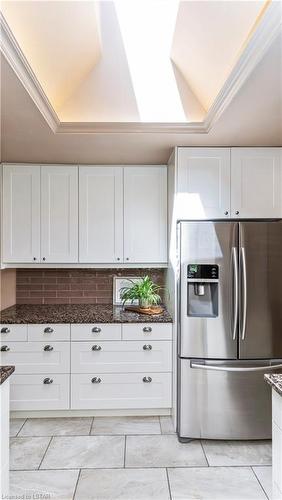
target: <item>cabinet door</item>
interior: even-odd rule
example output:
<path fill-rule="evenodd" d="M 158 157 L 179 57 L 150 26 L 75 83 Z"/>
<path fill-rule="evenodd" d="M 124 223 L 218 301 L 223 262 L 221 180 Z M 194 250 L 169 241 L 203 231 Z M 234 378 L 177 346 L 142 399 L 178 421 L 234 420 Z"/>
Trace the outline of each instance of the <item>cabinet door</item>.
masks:
<path fill-rule="evenodd" d="M 178 173 L 176 207 L 175 205 L 177 219 L 195 220 L 221 218 L 230 217 L 230 148 L 179 148 L 178 150 Z"/>
<path fill-rule="evenodd" d="M 71 166 L 43 166 L 41 169 L 41 260 L 54 263 L 78 262 L 78 168 Z"/>
<path fill-rule="evenodd" d="M 231 153 L 231 203 L 232 217 L 249 218 L 270 218 L 281 217 L 281 148 L 232 148 Z"/>
<path fill-rule="evenodd" d="M 123 260 L 123 171 L 122 167 L 94 166 L 79 167 L 79 261 L 89 263 L 115 263 Z"/>
<path fill-rule="evenodd" d="M 3 167 L 3 262 L 29 263 L 40 259 L 40 166 L 23 166 L 8 165 Z"/>
<path fill-rule="evenodd" d="M 124 170 L 124 252 L 125 262 L 130 263 L 167 263 L 167 170 L 166 166 L 149 166 L 125 167 Z"/>

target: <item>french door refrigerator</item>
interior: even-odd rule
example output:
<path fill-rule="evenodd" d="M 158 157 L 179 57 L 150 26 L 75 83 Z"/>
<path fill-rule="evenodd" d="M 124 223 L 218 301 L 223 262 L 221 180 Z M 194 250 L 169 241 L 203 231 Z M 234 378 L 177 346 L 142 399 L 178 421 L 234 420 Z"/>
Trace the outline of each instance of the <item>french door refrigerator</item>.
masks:
<path fill-rule="evenodd" d="M 271 437 L 271 392 L 264 380 L 264 374 L 272 371 L 281 372 L 282 366 L 282 221 L 204 221 L 196 222 L 182 221 L 178 223 L 179 263 L 178 376 L 178 406 L 177 429 L 179 439 L 184 441 L 191 438 L 222 439 L 265 439 Z"/>

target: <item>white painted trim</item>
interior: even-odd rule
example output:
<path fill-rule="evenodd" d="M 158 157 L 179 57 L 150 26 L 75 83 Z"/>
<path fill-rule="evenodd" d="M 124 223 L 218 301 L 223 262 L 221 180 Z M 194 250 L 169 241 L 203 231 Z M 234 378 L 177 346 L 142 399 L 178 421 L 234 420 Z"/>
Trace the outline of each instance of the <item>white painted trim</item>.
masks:
<path fill-rule="evenodd" d="M 208 133 L 231 102 L 236 94 L 246 81 L 281 30 L 282 22 L 282 6 L 281 1 L 271 1 L 257 27 L 251 35 L 238 60 L 211 107 L 203 122 L 179 123 L 149 123 L 127 122 L 106 122 L 102 123 L 86 122 L 60 122 L 59 118 L 47 97 L 11 31 L 1 12 L 0 15 L 1 39 L 1 50 L 10 65 L 54 133 L 61 134 L 73 134 L 138 133 L 200 134 Z"/>
<path fill-rule="evenodd" d="M 62 264 L 58 263 L 43 264 L 13 263 L 2 263 L 2 269 L 15 268 L 31 268 L 35 269 L 62 268 L 72 268 L 70 269 L 79 268 L 93 268 L 112 269 L 145 268 L 166 268 L 168 267 L 167 263 L 130 263 L 132 264 L 122 263 L 118 264 L 112 263 L 105 264 L 97 263 L 70 263 Z"/>
<path fill-rule="evenodd" d="M 141 409 L 133 410 L 135 409 L 105 410 L 74 410 L 34 411 L 11 411 L 11 418 L 35 418 L 58 417 L 73 417 L 106 416 L 167 416 L 171 415 L 171 408 L 164 409 L 163 408 L 159 409 Z"/>
<path fill-rule="evenodd" d="M 60 123 L 59 119 L 57 115 L 35 75 L 14 36 L 7 23 L 2 13 L 0 11 L 0 19 L 1 39 L 0 48 L 7 61 L 22 84 L 30 96 L 45 119 L 51 129 L 55 133 Z"/>

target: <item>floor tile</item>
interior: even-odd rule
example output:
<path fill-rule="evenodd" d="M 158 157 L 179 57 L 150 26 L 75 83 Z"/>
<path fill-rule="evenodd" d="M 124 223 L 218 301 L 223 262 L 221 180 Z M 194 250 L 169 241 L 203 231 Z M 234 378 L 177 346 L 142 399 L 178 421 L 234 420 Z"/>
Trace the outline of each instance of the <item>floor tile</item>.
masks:
<path fill-rule="evenodd" d="M 68 417 L 66 418 L 36 418 L 28 419 L 21 430 L 18 436 L 46 436 L 69 435 L 77 436 L 89 434 L 93 418 L 80 418 L 78 417 L 74 418 Z"/>
<path fill-rule="evenodd" d="M 261 466 L 259 467 L 253 467 L 253 470 L 260 483 L 268 497 L 270 500 L 272 497 L 272 467 L 268 466 Z"/>
<path fill-rule="evenodd" d="M 160 419 L 161 430 L 162 434 L 174 434 L 175 432 L 173 424 L 172 417 L 168 416 L 161 416 Z"/>
<path fill-rule="evenodd" d="M 124 461 L 124 450 L 125 438 L 120 436 L 81 436 L 77 437 L 54 437 L 41 465 L 41 469 L 59 469 L 92 468 L 102 468 L 123 467 Z"/>
<path fill-rule="evenodd" d="M 210 466 L 240 466 L 271 465 L 271 441 L 207 441 L 203 440 L 202 442 L 206 456 Z"/>
<path fill-rule="evenodd" d="M 26 419 L 24 418 L 19 418 L 17 419 L 11 419 L 10 422 L 10 437 L 15 437 L 20 430 L 24 423 Z"/>
<path fill-rule="evenodd" d="M 98 435 L 117 435 L 140 434 L 160 434 L 161 432 L 160 425 L 158 417 L 94 417 L 93 425 L 92 427 L 91 434 Z"/>
<path fill-rule="evenodd" d="M 266 500 L 266 497 L 259 483 L 252 472 L 251 468 L 245 467 L 211 467 L 209 468 L 193 468 L 169 469 L 168 471 L 172 500 L 180 499 L 185 500 Z"/>
<path fill-rule="evenodd" d="M 167 478 L 165 469 L 121 469 L 103 470 L 82 470 L 76 492 L 75 500 L 111 500 L 115 499 L 124 500 L 147 500 L 151 499 L 156 500 L 170 500 Z"/>
<path fill-rule="evenodd" d="M 193 441 L 189 443 L 182 444 L 178 442 L 177 437 L 173 435 L 163 435 L 159 436 L 128 436 L 126 444 L 126 467 L 157 467 L 206 466 L 207 464 L 201 445 L 199 441 Z"/>
<path fill-rule="evenodd" d="M 28 470 L 37 469 L 39 466 L 50 441 L 51 438 L 47 437 L 15 437 L 10 439 L 10 470 Z"/>
<path fill-rule="evenodd" d="M 15 471 L 10 473 L 10 498 L 39 499 L 39 498 L 51 500 L 72 500 L 76 485 L 79 472 L 78 470 L 62 470 L 48 471 L 38 470 L 36 471 Z"/>

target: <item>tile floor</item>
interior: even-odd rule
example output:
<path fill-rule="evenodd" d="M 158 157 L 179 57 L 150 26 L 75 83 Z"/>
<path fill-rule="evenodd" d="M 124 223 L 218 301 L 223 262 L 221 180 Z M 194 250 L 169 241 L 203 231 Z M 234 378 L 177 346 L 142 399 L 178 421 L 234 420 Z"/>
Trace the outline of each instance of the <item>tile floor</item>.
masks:
<path fill-rule="evenodd" d="M 177 500 L 257 500 L 271 498 L 271 442 L 241 442 L 196 440 L 180 445 L 174 433 L 170 417 L 96 417 L 94 418 L 53 418 L 15 419 L 11 420 L 10 497 L 24 499 L 37 498 L 48 500 Z"/>

